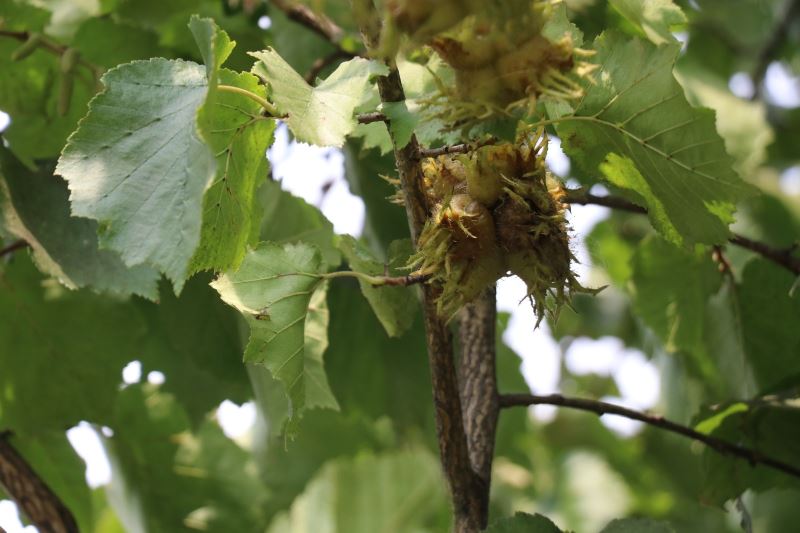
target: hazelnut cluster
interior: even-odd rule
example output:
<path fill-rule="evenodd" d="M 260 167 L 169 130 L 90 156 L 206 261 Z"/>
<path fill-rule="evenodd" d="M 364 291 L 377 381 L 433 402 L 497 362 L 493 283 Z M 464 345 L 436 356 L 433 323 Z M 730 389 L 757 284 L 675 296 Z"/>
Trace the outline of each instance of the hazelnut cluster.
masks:
<path fill-rule="evenodd" d="M 550 0 L 510 0 L 502 2 L 477 2 L 473 0 L 448 0 L 440 2 L 413 0 L 390 0 L 387 4 L 395 29 L 409 37 L 413 43 L 429 45 L 454 70 L 455 87 L 440 86 L 440 95 L 427 103 L 447 108 L 436 115 L 447 123 L 462 125 L 472 120 L 506 112 L 516 106 L 532 108 L 540 96 L 570 100 L 583 95 L 578 79 L 589 76 L 595 66 L 579 59 L 591 53 L 575 46 L 570 32 L 565 31 L 558 38 L 547 38 L 543 33 L 554 12 L 554 2 Z"/>
<path fill-rule="evenodd" d="M 570 267 L 574 258 L 569 247 L 562 186 L 545 169 L 547 139 L 543 130 L 525 135 L 516 142 L 485 146 L 468 154 L 446 155 L 423 160 L 424 187 L 432 213 L 419 238 L 417 253 L 410 260 L 418 275 L 428 275 L 443 288 L 438 300 L 438 312 L 447 319 L 498 279 L 510 273 L 517 275 L 527 283 L 528 296 L 540 321 L 547 312 L 555 314 L 563 303 L 567 302 L 570 292 L 588 290 L 581 287 Z"/>

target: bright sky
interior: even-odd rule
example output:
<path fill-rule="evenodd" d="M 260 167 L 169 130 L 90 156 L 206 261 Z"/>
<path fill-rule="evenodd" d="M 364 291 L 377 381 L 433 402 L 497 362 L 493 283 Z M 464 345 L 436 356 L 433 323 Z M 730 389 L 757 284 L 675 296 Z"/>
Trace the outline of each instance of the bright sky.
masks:
<path fill-rule="evenodd" d="M 641 352 L 626 348 L 618 338 L 610 337 L 594 340 L 586 338 L 575 339 L 564 355 L 544 322 L 534 331 L 535 318 L 529 304 L 519 302 L 525 293 L 524 283 L 515 276 L 498 281 L 498 309 L 513 315 L 502 338 L 521 358 L 521 370 L 534 393 L 557 393 L 562 357 L 569 371 L 578 375 L 591 373 L 613 376 L 622 397 L 603 399 L 638 409 L 648 409 L 654 407 L 660 395 L 660 381 L 657 369 Z M 290 141 L 286 128 L 282 126 L 277 131 L 275 143 L 269 152 L 274 177 L 280 180 L 283 188 L 319 207 L 332 222 L 337 233 L 361 234 L 365 210 L 361 199 L 350 194 L 343 172 L 343 156 L 338 150 L 315 147 Z M 110 466 L 94 427 L 84 422 L 68 431 L 68 440 L 87 464 L 86 477 L 90 486 L 95 487 L 108 483 L 111 475 Z M 793 75 L 786 65 L 775 62 L 768 68 L 765 80 L 765 97 L 774 105 L 790 108 L 800 106 L 800 77 Z M 607 209 L 596 206 L 572 206 L 570 222 L 574 230 L 573 250 L 582 264 L 575 267 L 580 277 L 588 285 L 589 261 L 583 240 L 595 225 L 608 215 Z M 240 406 L 226 400 L 218 408 L 217 417 L 224 432 L 231 438 L 240 439 L 247 435 L 256 419 L 256 407 L 250 402 Z M 30 526 L 22 528 L 14 503 L 4 499 L 0 503 L 0 527 L 11 533 L 35 533 L 36 529 Z M 548 154 L 548 164 L 556 175 L 569 175 L 569 161 L 560 149 L 559 139 L 552 139 Z M 600 421 L 622 435 L 633 435 L 639 430 L 639 423 L 618 417 L 604 416 Z M 793 166 L 781 175 L 781 187 L 787 194 L 800 194 L 800 166 Z M 729 82 L 731 92 L 746 99 L 752 92 L 752 82 L 747 74 L 737 73 Z M 138 382 L 143 378 L 140 363 L 134 360 L 122 371 L 121 384 Z M 554 417 L 555 407 L 537 406 L 531 411 L 536 418 L 546 420 Z M 166 377 L 156 370 L 143 377 L 150 383 L 163 383 Z M 0 112 L 0 131 L 4 130 L 10 121 L 7 114 Z M 110 435 L 110 428 L 99 428 L 102 433 Z M 323 185 L 330 185 L 326 193 L 322 193 Z"/>

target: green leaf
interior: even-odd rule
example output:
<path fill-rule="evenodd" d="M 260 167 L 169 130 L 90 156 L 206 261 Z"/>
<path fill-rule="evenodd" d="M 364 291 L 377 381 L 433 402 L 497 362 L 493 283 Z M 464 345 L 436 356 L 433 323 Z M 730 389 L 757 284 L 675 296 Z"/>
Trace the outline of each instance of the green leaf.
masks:
<path fill-rule="evenodd" d="M 117 250 L 126 264 L 149 263 L 167 275 L 178 290 L 184 284 L 191 256 L 199 243 L 203 193 L 215 174 L 214 155 L 199 138 L 195 122 L 198 108 L 205 102 L 207 91 L 206 71 L 197 64 L 177 60 L 154 59 L 125 64 L 107 72 L 102 78 L 107 89 L 92 101 L 89 112 L 65 147 L 56 169 L 67 181 L 70 189 L 73 214 L 100 221 L 100 246 Z"/>
<path fill-rule="evenodd" d="M 0 4 L 0 17 L 4 22 L 4 29 L 12 31 L 24 31 L 39 32 L 44 29 L 50 18 L 50 12 L 40 7 L 29 4 L 20 0 L 9 0 Z"/>
<path fill-rule="evenodd" d="M 608 524 L 600 533 L 675 533 L 675 530 L 667 523 L 662 521 L 658 521 L 646 518 L 628 518 L 624 519 L 617 519 Z"/>
<path fill-rule="evenodd" d="M 270 97 L 280 113 L 288 115 L 286 120 L 290 129 L 300 141 L 323 146 L 342 146 L 347 135 L 358 125 L 354 113 L 370 99 L 372 87 L 370 81 L 373 77 L 388 74 L 388 68 L 379 62 L 356 58 L 341 64 L 331 75 L 315 87 L 308 85 L 301 76 L 272 49 L 251 53 L 258 61 L 253 68 L 254 73 L 268 82 L 271 89 Z"/>
<path fill-rule="evenodd" d="M 242 360 L 244 341 L 240 332 L 240 320 L 237 312 L 222 302 L 216 292 L 209 285 L 210 275 L 198 275 L 189 280 L 178 298 L 167 284 L 162 284 L 158 304 L 141 301 L 135 302 L 148 326 L 145 343 L 137 357 L 142 362 L 142 374 L 155 370 L 165 374 L 166 380 L 161 389 L 174 395 L 186 411 L 195 427 L 203 420 L 209 411 L 226 399 L 239 403 L 247 402 L 252 393 Z M 204 394 L 196 394 L 201 389 Z"/>
<path fill-rule="evenodd" d="M 742 327 L 745 347 L 760 390 L 767 392 L 800 384 L 800 329 L 794 326 L 800 322 L 800 295 L 797 290 L 791 292 L 796 280 L 790 273 L 771 262 L 759 258 L 749 262 L 745 268 L 739 288 Z"/>
<path fill-rule="evenodd" d="M 579 47 L 583 44 L 584 38 L 583 32 L 573 23 L 570 20 L 567 12 L 568 8 L 566 4 L 556 4 L 551 15 L 542 28 L 542 35 L 553 43 L 557 42 L 562 39 L 565 35 L 569 35 L 573 46 Z"/>
<path fill-rule="evenodd" d="M 506 517 L 495 522 L 486 529 L 486 533 L 562 533 L 562 530 L 557 527 L 552 521 L 540 514 L 532 515 L 526 513 L 518 512 L 512 517 Z"/>
<path fill-rule="evenodd" d="M 315 245 L 320 250 L 322 258 L 326 264 L 332 267 L 338 267 L 341 262 L 341 254 L 335 244 L 335 235 L 332 224 L 318 208 L 282 189 L 279 182 L 269 180 L 261 188 L 259 193 L 265 214 L 262 224 L 260 236 L 262 240 L 269 241 L 281 244 L 303 242 Z"/>
<path fill-rule="evenodd" d="M 122 369 L 130 361 L 137 358 L 145 330 L 139 315 L 131 305 L 83 291 L 68 291 L 56 283 L 43 280 L 31 263 L 23 255 L 7 266 L 0 280 L 0 347 L 0 391 L 0 426 L 34 435 L 52 429 L 63 430 L 85 420 L 100 424 L 108 424 L 114 399 L 118 392 Z M 59 385 L 45 387 L 44 377 Z"/>
<path fill-rule="evenodd" d="M 696 427 L 717 438 L 753 449 L 762 457 L 769 457 L 796 467 L 800 465 L 800 408 L 798 398 L 783 399 L 773 396 L 745 403 L 741 402 L 716 405 L 700 413 L 695 420 Z M 705 472 L 706 476 L 702 494 L 705 503 L 721 506 L 725 501 L 738 496 L 748 489 L 760 492 L 773 488 L 788 487 L 800 488 L 800 482 L 793 476 L 759 464 L 752 464 L 720 454 L 711 449 L 706 449 L 703 453 Z"/>
<path fill-rule="evenodd" d="M 680 61 L 677 69 L 678 79 L 686 91 L 687 97 L 692 105 L 705 106 L 716 111 L 716 124 L 720 135 L 724 138 L 727 151 L 734 157 L 736 169 L 744 176 L 751 176 L 767 159 L 767 148 L 774 140 L 773 130 L 767 119 L 766 103 L 759 101 L 749 101 L 733 95 L 728 88 L 727 80 L 717 76 L 695 62 Z"/>
<path fill-rule="evenodd" d="M 213 96 L 200 110 L 199 128 L 216 156 L 216 177 L 205 193 L 203 204 L 203 221 L 199 245 L 191 262 L 191 271 L 209 270 L 222 271 L 237 268 L 243 259 L 247 246 L 258 241 L 258 229 L 260 225 L 261 210 L 256 189 L 266 178 L 268 164 L 264 153 L 273 140 L 275 121 L 260 117 L 261 107 L 256 103 L 240 95 L 216 91 Z M 219 76 L 222 83 L 242 88 L 263 96 L 264 92 L 256 77 L 248 73 L 236 73 L 221 69 Z"/>
<path fill-rule="evenodd" d="M 634 308 L 648 326 L 652 328 L 670 351 L 684 349 L 689 351 L 702 349 L 705 326 L 705 310 L 708 299 L 719 290 L 721 276 L 706 250 L 691 252 L 676 247 L 657 237 L 651 237 L 644 240 L 637 249 L 633 258 L 633 294 Z"/>
<path fill-rule="evenodd" d="M 330 345 L 325 355 L 325 362 L 332 389 L 341 405 L 343 413 L 360 413 L 374 420 L 389 417 L 399 428 L 425 428 L 425 435 L 433 436 L 435 431 L 429 369 L 426 357 L 426 343 L 421 313 L 417 313 L 412 328 L 400 338 L 389 338 L 355 281 L 345 280 L 333 280 L 329 293 L 330 317 L 329 337 Z M 421 354 L 410 358 L 408 354 Z"/>
<path fill-rule="evenodd" d="M 400 206 L 388 202 L 387 198 L 397 193 L 398 189 L 380 176 L 396 176 L 396 170 L 393 157 L 381 157 L 373 150 L 367 150 L 365 146 L 355 141 L 349 141 L 345 147 L 345 175 L 351 191 L 365 201 L 366 216 L 363 237 L 369 244 L 373 254 L 383 254 L 392 241 L 410 237 L 405 210 Z"/>
<path fill-rule="evenodd" d="M 256 477 L 254 465 L 246 452 L 224 436 L 215 422 L 207 421 L 196 433 L 192 433 L 185 413 L 170 395 L 159 392 L 155 387 L 146 384 L 128 386 L 120 392 L 115 408 L 114 435 L 103 442 L 112 466 L 112 481 L 107 490 L 109 500 L 127 531 L 162 531 L 187 532 L 200 530 L 218 532 L 231 531 L 261 531 L 265 526 L 261 509 L 266 499 L 265 490 Z"/>
<path fill-rule="evenodd" d="M 93 521 L 92 497 L 85 480 L 86 465 L 77 455 L 70 444 L 63 429 L 61 428 L 31 436 L 17 432 L 8 438 L 11 444 L 30 466 L 33 471 L 42 479 L 71 512 L 77 523 L 80 531 L 92 531 Z"/>
<path fill-rule="evenodd" d="M 36 159 L 57 157 L 61 151 L 67 138 L 75 128 L 78 121 L 86 113 L 87 103 L 96 90 L 94 81 L 84 82 L 82 78 L 89 73 L 86 69 L 78 66 L 79 74 L 73 86 L 73 91 L 67 115 L 61 116 L 57 110 L 60 80 L 59 58 L 41 48 L 22 61 L 12 61 L 10 55 L 21 43 L 13 39 L 3 38 L 0 42 L 0 70 L 3 74 L 0 78 L 0 109 L 10 116 L 11 122 L 2 134 L 10 149 L 25 162 L 29 164 Z"/>
<path fill-rule="evenodd" d="M 272 495 L 266 505 L 268 515 L 274 516 L 277 512 L 287 510 L 325 463 L 333 459 L 344 457 L 351 458 L 363 452 L 380 452 L 393 445 L 393 427 L 387 418 L 376 422 L 350 413 L 325 410 L 311 410 L 304 415 L 301 424 L 301 430 L 288 446 L 284 437 L 270 430 L 275 424 L 271 418 L 267 423 L 268 436 L 262 436 L 265 432 L 257 432 L 254 436 L 255 450 L 264 482 Z"/>
<path fill-rule="evenodd" d="M 323 268 L 319 253 L 313 246 L 302 244 L 281 246 L 273 243 L 263 243 L 248 253 L 237 271 L 224 274 L 210 285 L 217 290 L 224 301 L 242 313 L 250 327 L 250 338 L 244 356 L 245 362 L 262 364 L 268 368 L 274 377 L 282 382 L 289 401 L 289 416 L 292 420 L 307 408 L 320 407 L 337 409 L 338 405 L 330 390 L 324 372 L 319 344 L 306 347 L 306 320 L 324 320 L 317 314 L 309 314 L 313 294 L 321 285 Z M 308 330 L 322 338 L 324 328 L 320 325 L 315 325 Z"/>
<path fill-rule="evenodd" d="M 675 26 L 684 24 L 688 21 L 680 8 L 674 4 L 672 0 L 610 0 L 611 5 L 615 8 L 626 18 L 642 30 L 649 40 L 658 45 L 675 42 L 675 38 L 670 30 Z"/>
<path fill-rule="evenodd" d="M 216 87 L 218 73 L 222 65 L 236 46 L 224 31 L 220 30 L 214 21 L 208 18 L 203 18 L 193 15 L 190 20 L 189 27 L 199 48 L 206 67 L 206 74 L 210 93 Z"/>
<path fill-rule="evenodd" d="M 104 17 L 89 19 L 80 26 L 72 41 L 71 45 L 80 51 L 82 57 L 92 64 L 107 68 L 112 68 L 122 63 L 164 55 L 164 49 L 158 45 L 159 37 L 157 33 L 125 21 Z"/>
<path fill-rule="evenodd" d="M 359 284 L 363 293 L 379 320 L 390 337 L 399 337 L 410 328 L 414 320 L 417 301 L 410 287 L 392 287 L 388 286 L 376 287 L 359 278 Z M 389 262 L 385 263 L 377 259 L 365 246 L 349 235 L 342 235 L 339 246 L 352 270 L 374 276 L 398 276 L 407 275 L 408 271 L 404 268 L 412 251 L 410 240 L 394 241 L 389 250 Z"/>
<path fill-rule="evenodd" d="M 631 261 L 635 250 L 634 246 L 623 238 L 615 229 L 611 221 L 603 221 L 596 225 L 586 239 L 586 244 L 592 260 L 592 264 L 603 268 L 610 278 L 616 285 L 624 287 L 632 275 Z"/>
<path fill-rule="evenodd" d="M 653 225 L 671 242 L 688 246 L 696 242 L 723 243 L 729 234 L 728 225 L 736 203 L 749 194 L 752 188 L 743 182 L 732 169 L 733 160 L 726 152 L 722 138 L 715 132 L 713 111 L 691 108 L 671 73 L 679 45 L 655 46 L 637 39 L 627 40 L 614 33 L 606 33 L 596 40 L 598 70 L 593 73 L 594 83 L 585 82 L 585 95 L 570 115 L 550 104 L 548 111 L 567 152 L 590 173 L 600 169 L 610 183 L 638 194 L 646 204 Z"/>
<path fill-rule="evenodd" d="M 389 102 L 381 104 L 380 109 L 386 116 L 389 120 L 388 124 L 391 135 L 397 149 L 405 147 L 409 142 L 419 121 L 418 115 L 420 108 L 418 103 L 406 101 L 401 102 Z"/>
<path fill-rule="evenodd" d="M 351 533 L 373 533 L 377 531 L 442 531 L 439 521 L 442 510 L 446 508 L 443 484 L 435 458 L 429 451 L 412 450 L 400 453 L 377 455 L 361 455 L 351 460 L 338 460 L 327 464 L 309 484 L 303 494 L 295 500 L 290 510 L 277 516 L 268 529 L 268 533 L 291 531 L 297 533 L 314 533 L 322 531 L 339 531 Z"/>
<path fill-rule="evenodd" d="M 753 372 L 746 351 L 740 295 L 732 280 L 726 279 L 719 291 L 708 300 L 706 309 L 704 338 L 707 352 L 714 363 L 719 381 L 724 385 L 728 397 L 752 397 L 757 390 L 754 380 Z"/>
<path fill-rule="evenodd" d="M 302 24 L 292 20 L 281 10 L 270 5 L 269 14 L 272 24 L 269 30 L 275 48 L 280 55 L 296 72 L 305 73 L 309 71 L 317 59 L 328 56 L 337 49 L 326 39 Z"/>
<path fill-rule="evenodd" d="M 97 225 L 94 221 L 70 216 L 67 187 L 61 178 L 44 168 L 39 168 L 33 172 L 26 167 L 7 149 L 0 145 L 0 212 L 5 229 L 8 233 L 26 241 L 32 248 L 34 259 L 40 270 L 54 277 L 71 289 L 85 287 L 124 295 L 137 294 L 153 300 L 157 297 L 158 272 L 144 265 L 127 267 L 115 252 L 98 249 Z"/>

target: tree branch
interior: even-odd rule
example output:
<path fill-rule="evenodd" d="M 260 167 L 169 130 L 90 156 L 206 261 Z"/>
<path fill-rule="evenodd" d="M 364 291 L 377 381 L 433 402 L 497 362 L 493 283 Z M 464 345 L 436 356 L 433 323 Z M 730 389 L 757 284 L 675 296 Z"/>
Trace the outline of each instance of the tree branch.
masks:
<path fill-rule="evenodd" d="M 71 512 L 58 497 L 36 473 L 11 444 L 9 440 L 11 433 L 7 431 L 0 431 L 0 484 L 8 495 L 15 501 L 21 510 L 36 527 L 42 532 L 63 533 L 78 533 L 77 524 Z"/>
<path fill-rule="evenodd" d="M 755 450 L 701 433 L 689 427 L 678 424 L 658 415 L 651 415 L 613 404 L 595 400 L 565 397 L 559 394 L 545 395 L 517 394 L 506 394 L 499 397 L 500 408 L 520 406 L 543 405 L 551 405 L 592 412 L 599 416 L 611 414 L 642 422 L 649 425 L 696 440 L 703 443 L 719 453 L 746 460 L 752 465 L 761 464 L 795 477 L 800 478 L 800 468 L 763 455 Z"/>
<path fill-rule="evenodd" d="M 42 48 L 55 55 L 62 56 L 68 47 L 58 43 L 47 37 L 42 37 L 37 47 Z M 32 32 L 24 31 L 0 30 L 0 37 L 5 37 L 15 39 L 22 42 L 28 41 Z M 78 63 L 89 69 L 93 74 L 98 82 L 105 69 L 104 68 L 89 62 L 79 56 Z"/>
<path fill-rule="evenodd" d="M 796 275 L 800 275 L 800 257 L 795 256 L 796 246 L 780 249 L 772 247 L 762 242 L 756 241 L 733 232 L 728 241 L 734 245 L 750 250 L 779 265 Z M 567 190 L 564 200 L 566 203 L 584 205 L 599 205 L 619 210 L 641 214 L 647 214 L 647 209 L 623 198 L 611 196 L 596 196 L 579 189 Z"/>
<path fill-rule="evenodd" d="M 26 241 L 22 240 L 18 240 L 0 249 L 0 257 L 10 254 L 18 250 L 28 247 L 30 245 Z"/>
<path fill-rule="evenodd" d="M 460 343 L 459 380 L 459 388 L 470 461 L 473 469 L 479 477 L 483 486 L 481 506 L 481 528 L 488 526 L 489 494 L 496 431 L 499 409 L 496 374 L 496 294 L 495 287 L 488 288 L 474 301 L 464 307 L 460 313 L 459 339 Z"/>
<path fill-rule="evenodd" d="M 755 100 L 760 96 L 762 83 L 768 67 L 775 57 L 780 48 L 785 42 L 790 26 L 800 14 L 800 0 L 787 0 L 779 17 L 779 21 L 771 34 L 770 38 L 766 41 L 756 57 L 756 64 L 752 72 L 752 77 L 754 90 L 751 100 Z"/>
<path fill-rule="evenodd" d="M 375 287 L 390 286 L 409 286 L 426 282 L 432 276 L 429 274 L 417 275 L 413 274 L 395 277 L 387 276 L 375 276 L 360 272 L 349 270 L 345 270 L 321 274 L 318 276 L 324 279 L 347 278 L 347 277 L 354 278 L 364 281 Z"/>
<path fill-rule="evenodd" d="M 451 334 L 445 322 L 437 314 L 436 301 L 441 289 L 438 285 L 426 284 L 422 286 L 423 298 L 423 307 L 429 363 L 431 375 L 440 458 L 449 487 L 454 508 L 455 521 L 454 528 L 457 533 L 472 533 L 481 530 L 482 482 L 472 469 L 463 423 Z M 393 138 L 394 152 L 412 238 L 415 245 L 429 213 L 422 185 L 422 173 L 418 159 L 419 146 L 416 137 L 412 136 L 408 144 L 400 149 Z M 359 25 L 368 50 L 374 50 L 378 45 L 380 37 L 380 21 L 371 0 L 358 2 Z M 397 67 L 391 67 L 388 76 L 378 78 L 377 82 L 381 100 L 385 102 L 403 101 L 405 96 Z"/>
<path fill-rule="evenodd" d="M 344 35 L 344 31 L 334 22 L 323 14 L 316 13 L 306 6 L 289 0 L 272 0 L 271 5 L 277 8 L 285 13 L 289 19 L 302 25 L 314 32 L 338 47 L 340 41 Z"/>
<path fill-rule="evenodd" d="M 346 60 L 356 57 L 357 55 L 339 48 L 324 57 L 319 58 L 314 62 L 309 70 L 304 77 L 305 80 L 309 85 L 313 85 L 316 79 L 322 70 L 339 60 Z"/>
<path fill-rule="evenodd" d="M 363 113 L 358 115 L 357 118 L 359 124 L 369 124 L 375 122 L 385 122 L 389 120 L 387 116 L 380 112 L 376 111 L 377 112 Z"/>

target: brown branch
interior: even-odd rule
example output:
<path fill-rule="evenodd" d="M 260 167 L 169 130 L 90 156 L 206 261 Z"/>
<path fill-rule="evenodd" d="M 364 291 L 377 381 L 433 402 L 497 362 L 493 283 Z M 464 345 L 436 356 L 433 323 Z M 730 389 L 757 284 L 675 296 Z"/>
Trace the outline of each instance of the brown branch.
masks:
<path fill-rule="evenodd" d="M 343 60 L 352 59 L 358 55 L 341 49 L 337 49 L 326 56 L 317 59 L 306 74 L 304 78 L 309 85 L 313 85 L 316 79 L 322 70 L 339 60 Z"/>
<path fill-rule="evenodd" d="M 795 477 L 800 478 L 800 468 L 766 456 L 752 449 L 701 433 L 689 427 L 670 421 L 659 415 L 652 415 L 613 404 L 595 400 L 566 397 L 558 394 L 546 395 L 516 394 L 506 394 L 499 397 L 501 408 L 520 406 L 543 405 L 550 405 L 592 412 L 600 416 L 608 414 L 616 415 L 639 421 L 652 426 L 696 440 L 703 443 L 720 454 L 727 455 L 746 460 L 752 465 L 761 464 Z"/>
<path fill-rule="evenodd" d="M 464 427 L 453 353 L 452 337 L 446 322 L 439 317 L 436 308 L 436 299 L 442 289 L 436 284 L 426 284 L 422 286 L 424 319 L 435 410 L 440 459 L 449 488 L 454 509 L 455 521 L 454 528 L 457 533 L 472 533 L 481 530 L 481 509 L 483 498 L 481 494 L 489 487 L 483 487 L 480 479 L 472 469 Z M 416 137 L 412 136 L 410 143 L 400 148 L 394 141 L 394 153 L 412 238 L 415 245 L 429 213 L 422 187 L 422 173 L 418 159 L 419 146 Z M 361 0 L 353 7 L 368 50 L 373 50 L 378 46 L 380 38 L 380 21 L 371 0 Z M 378 78 L 377 82 L 381 100 L 385 102 L 398 102 L 406 99 L 397 67 L 391 67 L 388 76 Z"/>
<path fill-rule="evenodd" d="M 587 205 L 599 205 L 619 210 L 641 214 L 647 214 L 647 209 L 623 198 L 611 196 L 601 196 L 593 195 L 581 189 L 567 189 L 564 202 L 572 204 Z"/>
<path fill-rule="evenodd" d="M 450 154 L 459 154 L 468 153 L 484 146 L 497 143 L 497 138 L 491 137 L 481 141 L 468 142 L 434 148 L 424 148 L 420 147 L 417 152 L 416 157 L 420 159 Z M 356 117 L 359 124 L 369 124 L 375 122 L 388 122 L 389 118 L 382 112 L 376 111 L 377 112 L 364 113 L 360 114 Z"/>
<path fill-rule="evenodd" d="M 480 141 L 451 145 L 447 145 L 442 147 L 430 149 L 419 149 L 419 158 L 434 157 L 450 154 L 461 154 L 470 152 L 487 145 L 495 144 L 498 140 L 493 137 Z"/>
<path fill-rule="evenodd" d="M 302 25 L 314 32 L 338 47 L 339 43 L 344 35 L 344 31 L 334 22 L 324 15 L 316 13 L 306 6 L 289 0 L 272 0 L 271 5 L 279 9 L 285 13 L 289 19 Z"/>
<path fill-rule="evenodd" d="M 379 286 L 409 286 L 426 282 L 430 279 L 431 275 L 427 274 L 420 275 L 410 274 L 411 275 L 396 277 L 383 277 Z"/>
<path fill-rule="evenodd" d="M 496 373 L 496 294 L 495 287 L 488 288 L 474 301 L 464 307 L 460 313 L 459 338 L 460 343 L 459 380 L 460 397 L 463 410 L 463 421 L 466 433 L 469 454 L 472 468 L 480 478 L 484 491 L 479 495 L 484 498 L 481 502 L 481 527 L 485 528 L 488 521 L 489 491 L 491 484 L 491 472 L 499 408 Z"/>
<path fill-rule="evenodd" d="M 759 254 L 792 272 L 796 275 L 800 275 L 800 258 L 794 255 L 798 246 L 793 246 L 780 249 L 774 248 L 762 242 L 753 240 L 738 234 L 734 233 L 729 240 L 732 244 L 752 251 Z"/>
<path fill-rule="evenodd" d="M 800 257 L 795 256 L 796 246 L 784 248 L 775 248 L 762 242 L 753 240 L 733 232 L 728 241 L 734 245 L 750 250 L 779 265 L 796 275 L 800 275 Z M 647 214 L 647 209 L 626 199 L 612 196 L 596 196 L 579 189 L 567 190 L 564 201 L 571 204 L 588 205 L 600 205 L 624 211 L 641 214 Z"/>
<path fill-rule="evenodd" d="M 389 120 L 387 116 L 380 112 L 376 112 L 364 113 L 358 115 L 357 118 L 359 124 L 367 124 L 375 122 L 385 122 Z"/>
<path fill-rule="evenodd" d="M 61 56 L 69 47 L 60 44 L 47 37 L 42 37 L 37 47 L 42 48 L 55 55 Z M 24 31 L 0 30 L 0 37 L 5 37 L 15 39 L 22 42 L 28 41 L 32 32 Z M 79 56 L 78 63 L 91 71 L 95 77 L 95 81 L 99 81 L 100 76 L 105 72 L 104 68 L 89 62 Z"/>
<path fill-rule="evenodd" d="M 0 485 L 9 496 L 14 500 L 21 510 L 40 531 L 56 533 L 78 533 L 77 524 L 71 512 L 58 497 L 36 473 L 9 441 L 11 433 L 3 430 L 0 434 Z"/>
<path fill-rule="evenodd" d="M 18 240 L 0 249 L 0 257 L 10 254 L 18 250 L 28 247 L 30 245 L 26 241 L 22 240 Z"/>
<path fill-rule="evenodd" d="M 754 90 L 751 100 L 755 100 L 760 96 L 761 86 L 769 64 L 773 61 L 780 48 L 784 43 L 787 37 L 790 26 L 800 14 L 800 0 L 787 0 L 779 17 L 779 21 L 771 34 L 770 38 L 763 45 L 756 57 L 756 65 L 751 74 Z"/>

